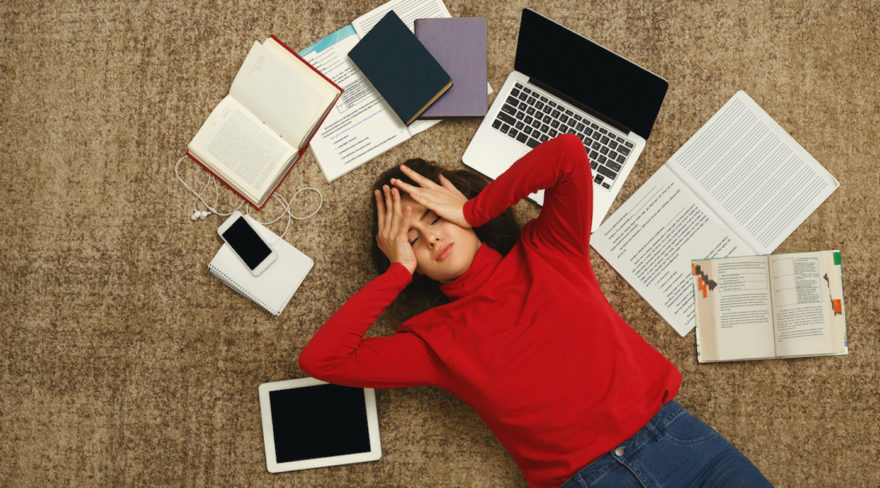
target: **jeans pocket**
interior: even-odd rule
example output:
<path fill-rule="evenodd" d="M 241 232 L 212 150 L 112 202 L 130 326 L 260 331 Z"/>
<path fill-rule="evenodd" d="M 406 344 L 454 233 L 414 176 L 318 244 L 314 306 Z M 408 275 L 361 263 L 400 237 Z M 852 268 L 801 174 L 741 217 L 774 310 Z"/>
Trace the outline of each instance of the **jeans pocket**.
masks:
<path fill-rule="evenodd" d="M 716 431 L 697 418 L 685 411 L 676 417 L 666 425 L 665 437 L 674 442 L 681 444 L 691 445 L 700 443 L 720 436 Z"/>

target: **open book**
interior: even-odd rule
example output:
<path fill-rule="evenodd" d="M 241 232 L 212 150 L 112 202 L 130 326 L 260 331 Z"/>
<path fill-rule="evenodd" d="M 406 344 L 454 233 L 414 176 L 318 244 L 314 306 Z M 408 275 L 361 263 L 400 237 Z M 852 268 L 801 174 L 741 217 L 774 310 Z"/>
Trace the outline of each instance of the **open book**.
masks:
<path fill-rule="evenodd" d="M 189 144 L 187 154 L 213 174 L 257 209 L 262 207 L 304 151 L 313 135 L 343 91 L 338 87 L 273 36 L 261 43 L 255 41 L 233 82 L 229 94 L 217 105 Z"/>
<path fill-rule="evenodd" d="M 311 142 L 311 148 L 326 179 L 330 182 L 360 166 L 441 121 L 418 119 L 408 126 L 401 120 L 348 56 L 349 51 L 392 9 L 410 30 L 414 30 L 414 20 L 422 18 L 450 18 L 451 14 L 441 0 L 392 0 L 359 17 L 351 23 L 299 52 L 302 57 L 343 88 L 345 92 Z M 487 85 L 487 94 L 492 92 L 491 86 Z"/>
<path fill-rule="evenodd" d="M 696 307 L 696 337 L 699 363 L 705 362 L 847 354 L 840 251 L 822 251 L 700 260 L 693 260 L 692 270 Z"/>
<path fill-rule="evenodd" d="M 603 222 L 591 238 L 591 246 L 656 309 L 682 337 L 694 327 L 694 300 L 691 282 L 691 259 L 770 254 L 839 186 L 838 181 L 829 173 L 744 92 L 739 91 L 624 203 Z"/>

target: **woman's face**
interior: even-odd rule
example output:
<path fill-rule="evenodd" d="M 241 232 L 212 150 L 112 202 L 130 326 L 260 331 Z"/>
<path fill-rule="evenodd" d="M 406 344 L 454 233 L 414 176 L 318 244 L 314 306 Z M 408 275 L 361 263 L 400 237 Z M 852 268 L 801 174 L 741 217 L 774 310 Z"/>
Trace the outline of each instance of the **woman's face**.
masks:
<path fill-rule="evenodd" d="M 423 274 L 436 281 L 445 283 L 461 276 L 470 266 L 481 244 L 479 239 L 473 229 L 465 228 L 441 218 L 432 211 L 405 196 L 401 201 L 402 209 L 411 208 L 411 219 L 408 223 L 407 239 L 412 247 L 417 260 L 416 272 Z"/>

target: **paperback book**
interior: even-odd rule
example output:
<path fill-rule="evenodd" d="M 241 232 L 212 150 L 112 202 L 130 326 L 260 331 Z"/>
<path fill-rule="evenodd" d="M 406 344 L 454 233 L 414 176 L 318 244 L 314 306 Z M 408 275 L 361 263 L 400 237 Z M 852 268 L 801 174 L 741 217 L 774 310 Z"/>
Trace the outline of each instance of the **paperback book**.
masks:
<path fill-rule="evenodd" d="M 840 251 L 826 251 L 694 260 L 692 264 L 692 278 L 695 300 L 697 354 L 699 363 L 726 361 L 848 354 Z"/>

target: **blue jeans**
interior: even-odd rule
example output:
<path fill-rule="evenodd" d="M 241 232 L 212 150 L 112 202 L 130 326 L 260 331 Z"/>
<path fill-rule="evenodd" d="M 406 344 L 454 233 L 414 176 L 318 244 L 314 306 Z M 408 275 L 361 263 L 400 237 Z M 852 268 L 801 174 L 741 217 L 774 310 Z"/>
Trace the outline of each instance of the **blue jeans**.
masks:
<path fill-rule="evenodd" d="M 689 413 L 677 402 L 671 400 L 642 429 L 611 452 L 604 454 L 582 469 L 563 484 L 560 488 L 647 487 L 767 487 L 772 486 L 752 463 L 728 441 L 707 425 Z"/>

